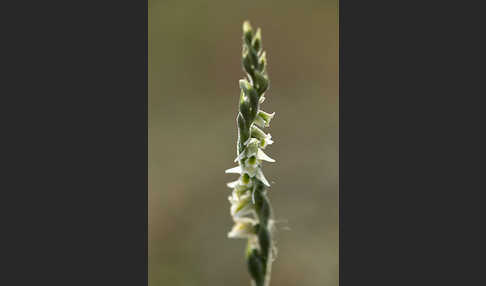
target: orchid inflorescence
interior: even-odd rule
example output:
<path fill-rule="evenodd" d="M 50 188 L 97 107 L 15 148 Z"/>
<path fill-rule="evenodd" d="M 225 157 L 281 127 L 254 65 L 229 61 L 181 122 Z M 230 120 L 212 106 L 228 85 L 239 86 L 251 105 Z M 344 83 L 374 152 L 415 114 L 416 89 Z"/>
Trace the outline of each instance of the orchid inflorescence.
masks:
<path fill-rule="evenodd" d="M 243 25 L 243 38 L 242 65 L 248 77 L 239 81 L 240 90 L 239 111 L 237 117 L 238 134 L 236 167 L 226 170 L 226 173 L 235 173 L 240 175 L 238 179 L 226 185 L 233 190 L 229 199 L 231 206 L 230 211 L 235 224 L 228 234 L 229 238 L 244 238 L 248 240 L 246 255 L 249 270 L 254 286 L 269 286 L 273 244 L 271 237 L 273 222 L 271 218 L 271 209 L 267 194 L 267 190 L 270 185 L 262 171 L 262 161 L 276 162 L 262 151 L 268 146 L 273 143 L 271 135 L 264 132 L 261 128 L 268 127 L 275 113 L 267 113 L 259 109 L 265 98 L 264 94 L 269 86 L 269 82 L 266 70 L 267 61 L 265 52 L 262 48 L 261 32 L 260 28 L 254 31 L 249 22 L 245 21 Z"/>

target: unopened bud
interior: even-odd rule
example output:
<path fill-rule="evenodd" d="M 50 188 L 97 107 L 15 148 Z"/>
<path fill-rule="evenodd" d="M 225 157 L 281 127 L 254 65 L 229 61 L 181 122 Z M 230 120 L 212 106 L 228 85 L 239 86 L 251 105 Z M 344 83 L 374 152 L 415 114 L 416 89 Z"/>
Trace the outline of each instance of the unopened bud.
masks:
<path fill-rule="evenodd" d="M 258 28 L 255 34 L 255 35 L 252 40 L 252 45 L 255 50 L 258 51 L 260 50 L 262 46 L 261 34 L 261 30 L 262 29 Z"/>
<path fill-rule="evenodd" d="M 243 31 L 244 39 L 247 44 L 250 44 L 252 40 L 253 34 L 252 36 L 253 32 L 251 25 L 249 21 L 244 21 L 243 26 Z"/>

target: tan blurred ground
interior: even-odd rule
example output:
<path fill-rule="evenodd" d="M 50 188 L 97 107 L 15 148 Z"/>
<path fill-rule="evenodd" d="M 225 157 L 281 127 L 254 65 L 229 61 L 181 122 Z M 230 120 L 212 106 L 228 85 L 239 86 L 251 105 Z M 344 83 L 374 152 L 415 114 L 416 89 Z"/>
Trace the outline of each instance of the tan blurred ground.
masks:
<path fill-rule="evenodd" d="M 175 1 L 149 0 L 149 286 L 205 285 L 250 286 L 243 255 L 245 244 L 244 240 L 228 240 L 226 235 L 232 225 L 227 198 L 230 192 L 224 184 L 236 177 L 223 173 L 230 167 L 235 156 L 236 132 L 235 122 L 239 92 L 238 81 L 243 75 L 241 64 L 241 27 L 243 20 L 249 19 L 253 25 L 262 27 L 263 44 L 268 56 L 268 71 L 271 84 L 263 110 L 277 113 L 269 130 L 276 142 L 265 152 L 278 162 L 265 165 L 265 174 L 270 181 L 274 181 L 270 195 L 278 224 L 277 240 L 279 251 L 272 270 L 272 286 L 309 285 L 338 286 L 338 66 L 338 1 Z"/>

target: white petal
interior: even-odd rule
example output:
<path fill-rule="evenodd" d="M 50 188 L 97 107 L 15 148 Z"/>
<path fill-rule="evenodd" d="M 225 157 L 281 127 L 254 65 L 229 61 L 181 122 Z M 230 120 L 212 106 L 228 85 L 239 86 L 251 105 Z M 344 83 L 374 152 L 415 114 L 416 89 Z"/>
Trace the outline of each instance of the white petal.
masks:
<path fill-rule="evenodd" d="M 257 167 L 253 167 L 247 166 L 249 167 L 244 167 L 243 172 L 248 174 L 251 177 L 256 177 L 254 176 L 258 173 L 257 172 L 258 167 L 256 166 Z"/>
<path fill-rule="evenodd" d="M 246 156 L 249 157 L 253 156 L 257 154 L 258 147 L 260 142 L 259 141 L 259 140 L 254 138 L 250 138 L 250 140 L 246 146 L 245 153 Z"/>
<path fill-rule="evenodd" d="M 252 219 L 246 218 L 242 217 L 244 218 L 235 218 L 235 224 L 232 229 L 228 234 L 229 239 L 230 238 L 248 238 L 254 236 L 255 236 L 254 227 L 255 223 Z"/>
<path fill-rule="evenodd" d="M 233 204 L 231 207 L 230 211 L 232 215 L 233 216 L 237 218 L 242 217 L 246 215 L 254 212 L 253 208 L 251 208 L 251 204 L 248 204 L 244 206 L 244 207 L 237 211 L 238 206 L 237 204 Z"/>
<path fill-rule="evenodd" d="M 254 225 L 258 222 L 257 221 L 251 218 L 244 217 L 242 218 L 238 218 L 236 219 L 235 217 L 234 221 L 235 223 L 250 224 Z"/>
<path fill-rule="evenodd" d="M 251 163 L 251 158 L 253 158 L 254 157 L 247 158 L 244 162 L 244 167 L 255 168 L 258 166 L 259 166 L 260 163 L 257 157 L 258 151 L 260 149 L 257 149 L 257 154 L 255 154 L 255 159 L 253 163 Z"/>
<path fill-rule="evenodd" d="M 262 160 L 270 162 L 275 162 L 275 160 L 266 155 L 261 149 L 258 149 L 257 156 L 255 157 L 259 160 Z"/>
<path fill-rule="evenodd" d="M 244 195 L 239 198 L 235 199 L 234 197 L 233 199 L 231 208 L 231 212 L 232 216 L 237 217 L 241 217 L 247 214 L 249 214 L 253 212 L 253 210 L 252 206 L 250 202 L 250 196 L 248 195 Z"/>
<path fill-rule="evenodd" d="M 227 183 L 227 186 L 232 189 L 236 188 L 238 186 L 239 182 L 239 180 L 238 180 L 231 182 Z"/>
<path fill-rule="evenodd" d="M 268 127 L 267 123 L 264 120 L 264 119 L 258 116 L 257 116 L 254 122 L 257 126 L 262 127 L 260 128 Z"/>
<path fill-rule="evenodd" d="M 225 173 L 232 173 L 241 174 L 242 172 L 241 167 L 239 166 L 232 168 L 226 170 Z"/>
<path fill-rule="evenodd" d="M 270 185 L 264 176 L 262 171 L 260 170 L 262 169 L 258 169 L 256 176 L 256 178 L 260 180 L 261 182 L 262 180 L 262 183 L 268 187 L 270 187 Z"/>

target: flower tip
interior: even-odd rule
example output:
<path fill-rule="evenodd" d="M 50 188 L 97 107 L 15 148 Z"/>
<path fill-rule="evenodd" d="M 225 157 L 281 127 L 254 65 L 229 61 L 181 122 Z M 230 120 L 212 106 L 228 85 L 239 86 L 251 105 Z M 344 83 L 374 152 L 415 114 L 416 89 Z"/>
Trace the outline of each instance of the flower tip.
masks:
<path fill-rule="evenodd" d="M 249 20 L 245 20 L 243 23 L 243 31 L 245 34 L 252 31 L 252 28 L 250 23 Z"/>
<path fill-rule="evenodd" d="M 255 38 L 256 38 L 261 40 L 261 28 L 257 28 L 257 30 L 255 34 Z"/>

